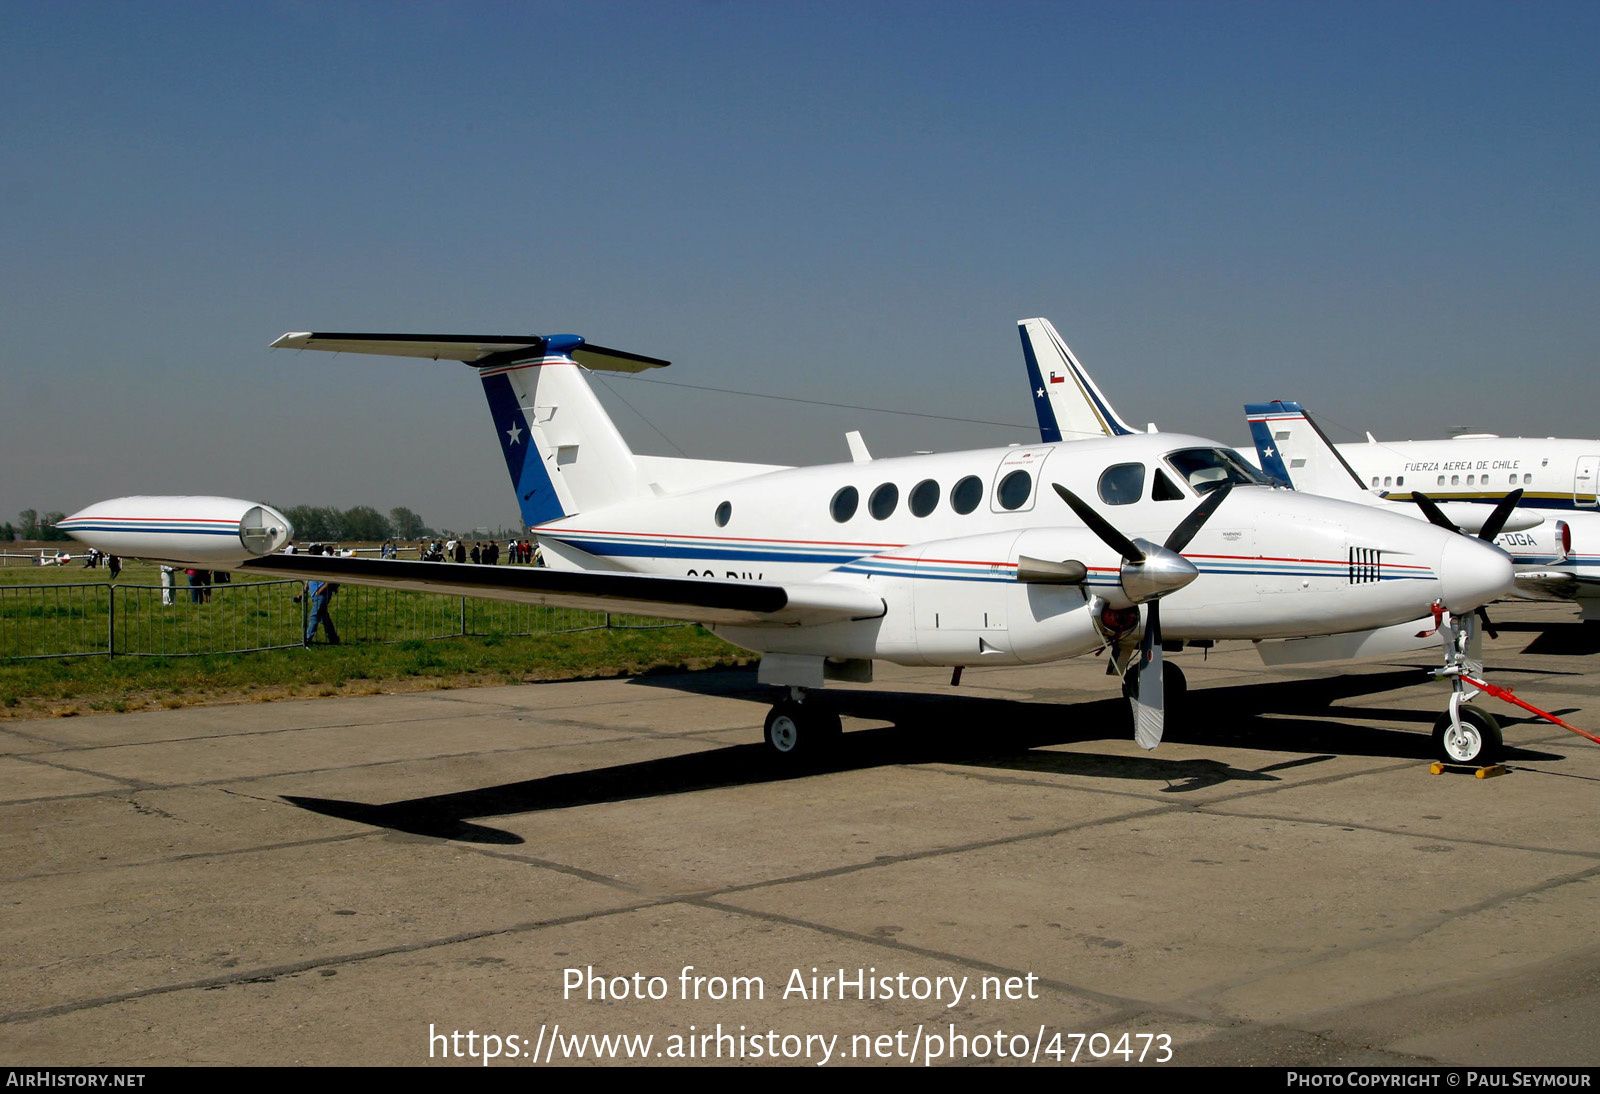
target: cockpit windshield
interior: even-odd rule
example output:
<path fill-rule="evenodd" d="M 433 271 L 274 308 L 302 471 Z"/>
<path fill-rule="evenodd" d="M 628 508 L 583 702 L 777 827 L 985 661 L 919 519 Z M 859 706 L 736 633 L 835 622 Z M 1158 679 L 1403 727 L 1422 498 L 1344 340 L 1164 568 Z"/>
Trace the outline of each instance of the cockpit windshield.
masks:
<path fill-rule="evenodd" d="M 1196 448 L 1177 451 L 1167 455 L 1166 460 L 1191 488 L 1200 494 L 1205 494 L 1227 482 L 1236 485 L 1271 485 L 1271 481 L 1248 464 L 1233 450 L 1217 448 Z"/>

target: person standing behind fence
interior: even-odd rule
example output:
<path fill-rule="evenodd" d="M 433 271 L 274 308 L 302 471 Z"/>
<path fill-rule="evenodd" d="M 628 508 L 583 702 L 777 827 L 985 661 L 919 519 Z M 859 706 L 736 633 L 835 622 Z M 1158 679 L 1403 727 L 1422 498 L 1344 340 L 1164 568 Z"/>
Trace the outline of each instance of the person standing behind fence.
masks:
<path fill-rule="evenodd" d="M 307 593 L 310 598 L 310 603 L 304 640 L 306 648 L 312 645 L 318 626 L 322 626 L 326 634 L 328 644 L 333 645 L 340 644 L 340 638 L 329 612 L 330 601 L 338 590 L 338 584 L 314 580 L 307 583 Z M 332 547 L 322 549 L 322 554 L 332 554 Z"/>
<path fill-rule="evenodd" d="M 119 576 L 122 569 L 122 562 L 121 557 L 114 554 L 108 555 L 108 566 L 110 573 L 110 580 L 114 582 Z"/>
<path fill-rule="evenodd" d="M 162 591 L 162 602 L 164 606 L 172 606 L 174 602 L 175 568 L 169 565 L 164 564 L 159 567 Z"/>
<path fill-rule="evenodd" d="M 200 570 L 188 567 L 185 572 L 190 589 L 191 603 L 198 604 L 203 603 L 203 591 L 201 587 Z"/>

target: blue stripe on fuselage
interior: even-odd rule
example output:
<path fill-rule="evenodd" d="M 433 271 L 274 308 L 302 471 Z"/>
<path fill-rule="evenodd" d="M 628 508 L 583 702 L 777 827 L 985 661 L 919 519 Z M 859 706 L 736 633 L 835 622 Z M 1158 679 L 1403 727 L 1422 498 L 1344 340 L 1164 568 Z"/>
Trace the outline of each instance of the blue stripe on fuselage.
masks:
<path fill-rule="evenodd" d="M 566 543 L 599 557 L 675 558 L 696 561 L 715 561 L 739 563 L 778 562 L 823 564 L 842 572 L 923 579 L 1015 583 L 1015 575 L 977 568 L 994 564 L 975 564 L 971 570 L 911 560 L 875 560 L 869 553 L 855 554 L 781 547 L 713 546 L 661 541 L 615 541 L 578 535 L 562 536 L 546 530 L 540 537 Z M 1331 562 L 1315 569 L 1299 565 L 1284 566 L 1280 563 L 1238 561 L 1232 563 L 1194 562 L 1201 573 L 1216 576 L 1292 577 L 1335 578 L 1345 576 L 1346 564 Z M 1430 571 L 1390 572 L 1377 574 L 1380 581 L 1433 580 L 1436 575 Z M 1090 577 L 1089 584 L 1115 584 L 1116 576 L 1105 579 Z"/>

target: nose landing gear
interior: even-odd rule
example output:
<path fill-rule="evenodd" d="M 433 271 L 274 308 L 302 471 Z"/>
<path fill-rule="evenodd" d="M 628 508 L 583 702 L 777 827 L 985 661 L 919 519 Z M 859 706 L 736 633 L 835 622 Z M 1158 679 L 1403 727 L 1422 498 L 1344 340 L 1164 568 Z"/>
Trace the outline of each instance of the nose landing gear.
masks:
<path fill-rule="evenodd" d="M 1452 690 L 1448 711 L 1435 721 L 1432 741 L 1443 762 L 1460 765 L 1487 766 L 1497 762 L 1503 747 L 1500 724 L 1494 716 L 1467 703 L 1482 693 L 1472 679 L 1482 675 L 1481 636 L 1479 618 L 1475 613 L 1453 618 L 1437 601 L 1433 606 L 1436 625 L 1445 653 L 1445 665 L 1433 673 L 1434 677 L 1450 679 Z"/>
<path fill-rule="evenodd" d="M 1433 741 L 1437 753 L 1445 762 L 1459 765 L 1483 767 L 1495 764 L 1504 745 L 1498 720 L 1492 715 L 1476 707 L 1457 704 L 1452 695 L 1452 712 L 1440 716 L 1434 724 Z"/>

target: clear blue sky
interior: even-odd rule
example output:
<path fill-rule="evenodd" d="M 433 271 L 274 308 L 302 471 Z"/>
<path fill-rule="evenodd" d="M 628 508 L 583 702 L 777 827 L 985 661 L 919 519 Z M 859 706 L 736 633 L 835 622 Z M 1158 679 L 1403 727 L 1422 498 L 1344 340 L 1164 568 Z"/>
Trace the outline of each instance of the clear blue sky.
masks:
<path fill-rule="evenodd" d="M 1244 401 L 1297 397 L 1336 426 L 1420 438 L 1465 425 L 1506 433 L 1598 436 L 1600 4 L 328 3 L 7 3 L 0 7 L 0 422 L 6 455 L 0 519 L 26 506 L 68 511 L 119 493 L 224 493 L 283 503 L 408 505 L 438 526 L 514 522 L 516 511 L 478 385 L 463 365 L 266 350 L 284 330 L 571 333 L 676 362 L 662 379 L 1017 423 L 997 428 L 769 402 L 612 381 L 654 428 L 607 394 L 635 449 L 709 457 L 803 463 L 847 458 L 842 432 L 860 427 L 877 455 L 1002 443 L 1034 435 L 1014 321 L 1048 315 L 1127 418 L 1242 442 Z"/>

